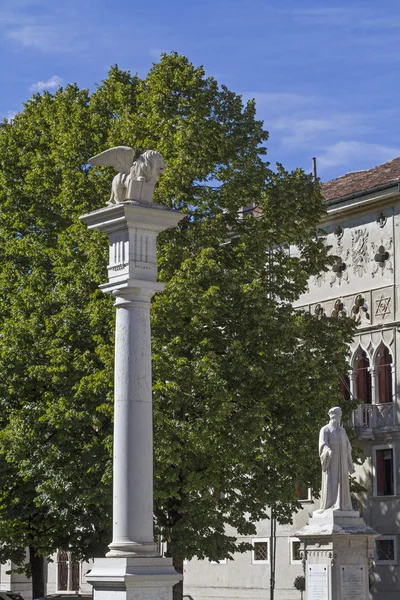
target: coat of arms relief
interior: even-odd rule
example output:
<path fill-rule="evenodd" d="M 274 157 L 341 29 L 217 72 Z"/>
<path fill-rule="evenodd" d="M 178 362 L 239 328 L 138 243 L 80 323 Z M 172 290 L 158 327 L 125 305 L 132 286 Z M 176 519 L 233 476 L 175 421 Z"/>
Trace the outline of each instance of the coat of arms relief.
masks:
<path fill-rule="evenodd" d="M 377 244 L 371 241 L 371 246 L 373 253 L 373 259 L 374 263 L 372 270 L 372 278 L 380 271 L 383 276 L 385 270 L 391 273 L 393 272 L 392 252 L 393 238 L 391 238 L 384 240 L 382 236 L 380 244 Z"/>
<path fill-rule="evenodd" d="M 354 275 L 361 277 L 369 271 L 373 278 L 380 272 L 382 275 L 386 272 L 393 272 L 393 259 L 392 255 L 393 247 L 393 238 L 381 239 L 380 243 L 376 243 L 370 239 L 370 233 L 366 227 L 359 227 L 350 231 L 351 239 L 350 244 L 343 244 L 342 235 L 337 240 L 336 245 L 333 250 L 333 253 L 336 257 L 336 263 L 331 267 L 329 284 L 331 288 L 336 285 L 340 285 L 345 282 L 349 283 L 350 267 Z M 326 274 L 323 272 L 313 277 L 313 284 L 318 287 L 322 287 L 326 280 Z"/>
<path fill-rule="evenodd" d="M 367 272 L 367 266 L 370 259 L 368 249 L 368 243 L 369 233 L 366 228 L 360 228 L 358 229 L 354 229 L 351 233 L 351 253 L 353 273 L 361 277 Z"/>
<path fill-rule="evenodd" d="M 336 263 L 333 265 L 331 274 L 330 287 L 333 287 L 336 282 L 339 286 L 343 281 L 349 283 L 349 276 L 346 262 L 348 259 L 350 254 L 350 250 L 344 246 L 342 240 L 338 239 L 336 247 L 334 253 L 337 258 Z"/>

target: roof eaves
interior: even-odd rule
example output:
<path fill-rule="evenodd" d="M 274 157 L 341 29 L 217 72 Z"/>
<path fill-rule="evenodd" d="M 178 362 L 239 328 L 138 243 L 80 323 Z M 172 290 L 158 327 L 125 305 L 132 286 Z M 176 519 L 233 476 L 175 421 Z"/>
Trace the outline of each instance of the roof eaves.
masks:
<path fill-rule="evenodd" d="M 339 204 L 346 201 L 376 192 L 391 188 L 397 186 L 399 193 L 400 191 L 400 182 L 398 179 L 392 181 L 355 192 L 338 197 L 327 201 L 329 207 Z"/>

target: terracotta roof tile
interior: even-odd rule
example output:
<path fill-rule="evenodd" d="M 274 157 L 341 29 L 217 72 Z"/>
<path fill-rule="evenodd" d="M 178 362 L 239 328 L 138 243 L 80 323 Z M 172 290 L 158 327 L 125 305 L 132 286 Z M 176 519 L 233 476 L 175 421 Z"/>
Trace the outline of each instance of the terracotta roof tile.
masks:
<path fill-rule="evenodd" d="M 371 169 L 362 171 L 350 172 L 345 175 L 322 184 L 321 189 L 323 195 L 328 202 L 354 193 L 364 191 L 377 186 L 393 182 L 400 181 L 400 157 L 399 157 Z"/>

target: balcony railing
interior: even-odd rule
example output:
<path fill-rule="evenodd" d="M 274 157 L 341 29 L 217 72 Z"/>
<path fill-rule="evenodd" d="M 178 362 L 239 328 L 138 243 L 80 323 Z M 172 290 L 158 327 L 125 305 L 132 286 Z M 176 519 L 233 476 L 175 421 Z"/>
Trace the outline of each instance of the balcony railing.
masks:
<path fill-rule="evenodd" d="M 396 423 L 395 403 L 382 403 L 380 404 L 361 404 L 354 412 L 354 426 L 361 434 L 363 430 L 366 432 L 374 429 L 394 426 Z"/>

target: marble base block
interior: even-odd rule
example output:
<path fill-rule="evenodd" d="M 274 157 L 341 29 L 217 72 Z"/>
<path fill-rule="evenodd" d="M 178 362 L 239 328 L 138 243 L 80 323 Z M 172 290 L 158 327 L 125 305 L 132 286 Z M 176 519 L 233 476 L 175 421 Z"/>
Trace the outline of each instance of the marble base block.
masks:
<path fill-rule="evenodd" d="M 93 600 L 172 600 L 172 587 L 182 579 L 182 575 L 176 572 L 172 564 L 172 559 L 159 557 L 149 558 L 105 558 L 95 559 L 92 569 L 86 576 L 87 581 L 93 585 Z"/>
<path fill-rule="evenodd" d="M 369 600 L 369 567 L 372 561 L 374 540 L 379 534 L 366 524 L 357 511 L 343 511 L 327 510 L 320 513 L 315 511 L 306 526 L 301 529 L 296 535 L 302 543 L 302 551 L 305 564 L 306 586 L 306 600 Z"/>

